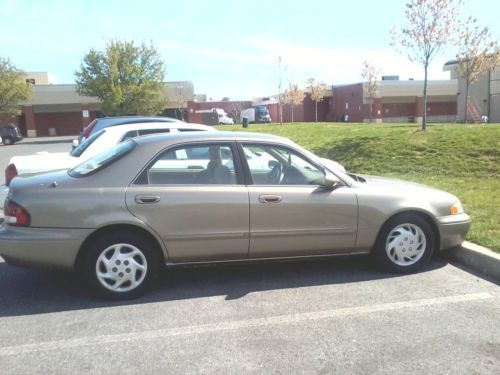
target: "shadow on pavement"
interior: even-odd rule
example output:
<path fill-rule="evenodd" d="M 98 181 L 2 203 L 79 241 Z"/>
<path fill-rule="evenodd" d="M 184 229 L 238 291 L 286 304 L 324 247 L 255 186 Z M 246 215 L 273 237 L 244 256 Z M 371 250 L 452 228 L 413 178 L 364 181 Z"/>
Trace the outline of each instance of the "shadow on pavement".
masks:
<path fill-rule="evenodd" d="M 80 283 L 75 275 L 70 273 L 18 268 L 4 263 L 0 263 L 0 317 L 16 316 L 116 306 L 140 304 L 217 296 L 226 296 L 226 300 L 238 299 L 252 292 L 286 289 L 302 287 L 351 283 L 390 278 L 406 277 L 404 275 L 382 272 L 375 267 L 368 256 L 352 256 L 295 262 L 263 263 L 176 268 L 170 268 L 163 273 L 155 288 L 142 298 L 126 301 L 105 301 L 95 296 Z M 421 272 L 425 272 L 446 266 L 449 262 L 443 257 L 438 257 Z"/>

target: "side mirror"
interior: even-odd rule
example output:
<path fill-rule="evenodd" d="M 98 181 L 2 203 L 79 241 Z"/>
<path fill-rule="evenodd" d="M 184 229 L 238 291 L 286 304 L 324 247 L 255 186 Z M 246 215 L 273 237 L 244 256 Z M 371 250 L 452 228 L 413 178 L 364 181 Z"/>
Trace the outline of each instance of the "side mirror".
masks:
<path fill-rule="evenodd" d="M 341 183 L 339 179 L 334 175 L 327 171 L 326 170 L 325 174 L 323 186 L 329 188 L 333 188 L 340 185 Z"/>

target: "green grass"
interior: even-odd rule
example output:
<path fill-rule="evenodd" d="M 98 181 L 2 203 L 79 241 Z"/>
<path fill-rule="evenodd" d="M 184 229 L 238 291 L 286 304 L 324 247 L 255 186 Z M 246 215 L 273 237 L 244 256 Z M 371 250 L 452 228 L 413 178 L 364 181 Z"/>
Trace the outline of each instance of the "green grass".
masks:
<path fill-rule="evenodd" d="M 489 124 L 485 125 L 429 125 L 426 132 L 420 131 L 419 125 L 407 124 L 378 124 L 296 123 L 292 124 L 250 125 L 249 129 L 242 129 L 241 125 L 219 127 L 220 130 L 249 131 L 268 133 L 279 135 L 289 138 L 318 155 L 338 161 L 350 171 L 367 174 L 395 177 L 419 182 L 451 192 L 459 197 L 467 213 L 471 215 L 473 224 L 467 239 L 500 252 L 500 205 L 500 168 L 498 160 L 500 145 L 500 125 Z"/>

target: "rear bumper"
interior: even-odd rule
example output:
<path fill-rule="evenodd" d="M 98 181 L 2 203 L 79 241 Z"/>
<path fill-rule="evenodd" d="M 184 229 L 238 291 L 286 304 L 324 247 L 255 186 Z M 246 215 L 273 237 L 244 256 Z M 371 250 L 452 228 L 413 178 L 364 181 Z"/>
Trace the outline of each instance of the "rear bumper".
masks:
<path fill-rule="evenodd" d="M 18 228 L 3 224 L 0 228 L 0 255 L 9 263 L 22 266 L 52 268 L 67 270 L 73 270 L 78 252 L 83 242 L 92 231 L 91 229 Z"/>
<path fill-rule="evenodd" d="M 458 215 L 448 216 L 438 218 L 438 227 L 440 234 L 440 250 L 444 250 L 455 247 L 460 246 L 464 242 L 471 225 L 471 221 L 470 217 L 466 214 L 462 214 Z"/>

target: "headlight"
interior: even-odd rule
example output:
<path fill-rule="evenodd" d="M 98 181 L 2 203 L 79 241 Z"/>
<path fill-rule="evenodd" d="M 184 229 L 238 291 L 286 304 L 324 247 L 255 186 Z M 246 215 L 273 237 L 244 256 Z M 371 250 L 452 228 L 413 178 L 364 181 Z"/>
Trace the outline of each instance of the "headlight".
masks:
<path fill-rule="evenodd" d="M 452 215 L 456 215 L 464 213 L 464 211 L 461 203 L 459 202 L 461 201 L 456 201 L 450 208 L 450 214 Z"/>

